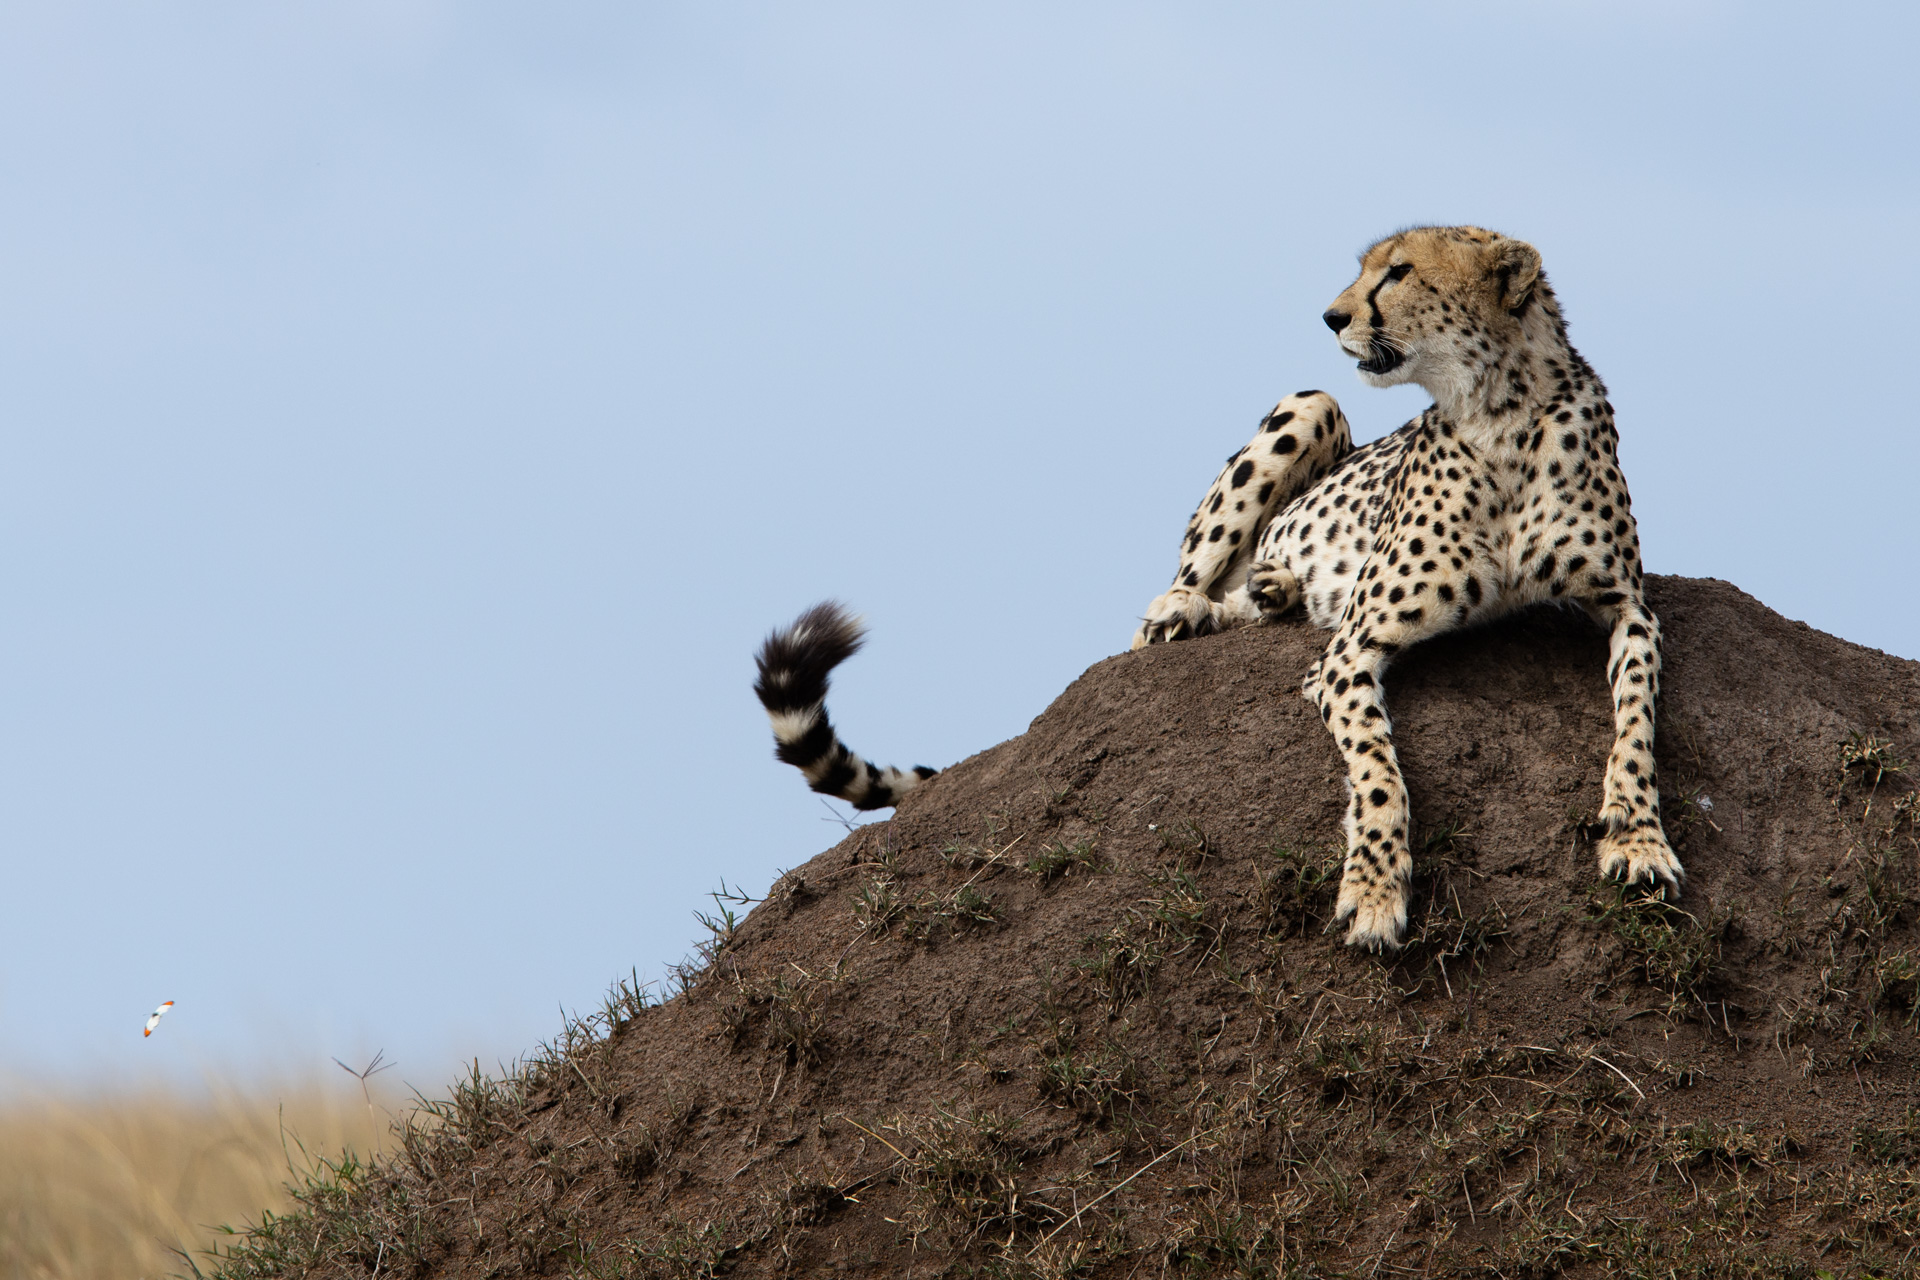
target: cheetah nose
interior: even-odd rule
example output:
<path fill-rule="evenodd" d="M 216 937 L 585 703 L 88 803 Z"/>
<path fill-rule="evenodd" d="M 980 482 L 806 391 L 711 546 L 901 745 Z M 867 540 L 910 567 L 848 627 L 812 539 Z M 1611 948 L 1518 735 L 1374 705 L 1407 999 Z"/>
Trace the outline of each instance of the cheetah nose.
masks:
<path fill-rule="evenodd" d="M 1329 310 L 1323 314 L 1323 320 L 1336 335 L 1343 330 L 1349 323 L 1351 319 L 1350 314 L 1334 310 Z"/>

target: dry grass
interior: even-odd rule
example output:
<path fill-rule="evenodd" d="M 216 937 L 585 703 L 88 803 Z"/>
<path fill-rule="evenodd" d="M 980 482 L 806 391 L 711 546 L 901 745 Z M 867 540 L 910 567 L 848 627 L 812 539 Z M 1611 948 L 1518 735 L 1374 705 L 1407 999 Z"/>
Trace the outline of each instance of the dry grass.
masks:
<path fill-rule="evenodd" d="M 219 1224 L 257 1222 L 263 1211 L 284 1211 L 291 1203 L 285 1184 L 312 1165 L 305 1152 L 336 1158 L 343 1147 L 366 1153 L 383 1146 L 391 1119 L 375 1093 L 371 1106 L 356 1086 L 312 1083 L 280 1090 L 216 1088 L 199 1097 L 160 1093 L 93 1100 L 43 1095 L 10 1098 L 0 1110 L 0 1280 L 115 1280 L 192 1273 L 193 1266 L 221 1235 Z"/>

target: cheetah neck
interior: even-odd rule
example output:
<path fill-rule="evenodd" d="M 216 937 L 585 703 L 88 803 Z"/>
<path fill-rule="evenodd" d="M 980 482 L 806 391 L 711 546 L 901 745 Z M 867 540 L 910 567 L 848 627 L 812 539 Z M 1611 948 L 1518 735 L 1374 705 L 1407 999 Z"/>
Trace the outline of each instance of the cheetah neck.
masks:
<path fill-rule="evenodd" d="M 1461 361 L 1451 376 L 1427 385 L 1440 415 L 1465 437 L 1496 449 L 1523 429 L 1531 431 L 1540 420 L 1577 396 L 1605 394 L 1597 377 L 1569 341 L 1555 301 L 1545 288 L 1520 318 L 1519 329 L 1489 353 Z"/>

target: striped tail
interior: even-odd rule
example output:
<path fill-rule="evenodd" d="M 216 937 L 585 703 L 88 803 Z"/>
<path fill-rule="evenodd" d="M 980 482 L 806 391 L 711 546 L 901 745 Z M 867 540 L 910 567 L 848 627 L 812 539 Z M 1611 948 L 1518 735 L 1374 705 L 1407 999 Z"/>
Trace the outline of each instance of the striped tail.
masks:
<path fill-rule="evenodd" d="M 852 753 L 840 740 L 828 718 L 824 704 L 832 669 L 858 651 L 863 642 L 863 628 L 841 605 L 827 601 L 805 612 L 787 630 L 771 633 L 756 658 L 759 675 L 754 688 L 771 721 L 778 759 L 802 769 L 814 791 L 846 800 L 860 811 L 895 805 L 902 796 L 937 771 L 920 765 L 910 771 L 878 766 Z"/>

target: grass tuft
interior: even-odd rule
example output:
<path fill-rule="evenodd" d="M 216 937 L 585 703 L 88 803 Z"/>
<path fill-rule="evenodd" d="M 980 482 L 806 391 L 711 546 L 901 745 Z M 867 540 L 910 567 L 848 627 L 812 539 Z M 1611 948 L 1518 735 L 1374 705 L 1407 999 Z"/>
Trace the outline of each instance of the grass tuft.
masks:
<path fill-rule="evenodd" d="M 1891 742 L 1872 734 L 1864 734 L 1856 731 L 1839 747 L 1839 762 L 1843 775 L 1851 775 L 1873 787 L 1878 787 L 1887 776 L 1904 773 L 1909 762 L 1897 754 Z"/>
<path fill-rule="evenodd" d="M 852 905 L 855 924 L 863 934 L 876 939 L 884 937 L 905 918 L 909 906 L 900 895 L 897 882 L 890 876 L 883 875 L 870 878 L 854 897 Z"/>
<path fill-rule="evenodd" d="M 1099 859 L 1092 839 L 1084 838 L 1071 843 L 1063 842 L 1048 843 L 1030 857 L 1024 868 L 1044 885 L 1050 884 L 1056 879 L 1079 869 L 1093 870 L 1099 868 Z"/>
<path fill-rule="evenodd" d="M 898 1136 L 898 1172 L 913 1194 L 916 1235 L 935 1230 L 955 1244 L 970 1243 L 987 1233 L 1011 1233 L 1035 1221 L 1035 1209 L 1045 1210 L 1036 1201 L 1022 1196 L 1021 1173 L 1028 1153 L 1016 1136 L 1025 1121 L 993 1109 L 970 1109 L 963 1113 L 938 1106 L 930 1116 L 896 1118 L 882 1128 Z"/>
<path fill-rule="evenodd" d="M 1621 948 L 1615 964 L 1615 973 L 1633 976 L 1666 994 L 1670 1017 L 1690 1010 L 1706 1013 L 1722 953 L 1722 940 L 1732 918 L 1724 913 L 1711 915 L 1706 922 L 1653 894 L 1632 895 L 1631 891 L 1615 890 L 1606 896 L 1590 899 L 1587 918 L 1609 932 Z"/>
<path fill-rule="evenodd" d="M 1279 844 L 1272 850 L 1271 866 L 1253 865 L 1254 885 L 1251 900 L 1258 928 L 1262 934 L 1278 940 L 1318 931 L 1330 916 L 1341 873 L 1342 852 L 1332 845 L 1315 853 Z"/>

